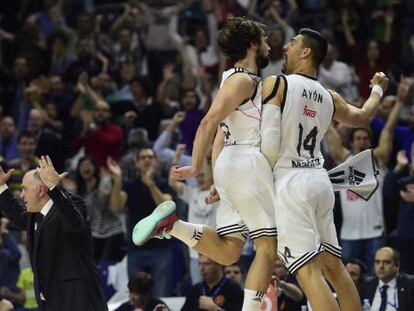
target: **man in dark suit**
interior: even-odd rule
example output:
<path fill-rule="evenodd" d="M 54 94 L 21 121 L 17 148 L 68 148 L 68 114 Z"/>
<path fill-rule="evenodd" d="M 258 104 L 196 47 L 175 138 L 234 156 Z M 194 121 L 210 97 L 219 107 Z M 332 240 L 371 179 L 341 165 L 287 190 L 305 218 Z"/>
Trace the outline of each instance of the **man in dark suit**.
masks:
<path fill-rule="evenodd" d="M 15 199 L 5 184 L 12 173 L 12 169 L 6 173 L 0 168 L 0 207 L 2 211 L 11 221 L 17 227 L 28 232 L 28 249 L 34 276 L 36 300 L 41 311 L 67 311 L 71 310 L 88 311 L 103 311 L 107 309 L 99 277 L 92 254 L 91 233 L 84 202 L 81 198 L 66 191 L 58 185 L 60 180 L 66 173 L 59 175 L 54 168 L 50 158 L 42 156 L 39 163 L 40 167 L 25 174 L 22 183 L 21 198 L 26 206 L 27 210 Z"/>
<path fill-rule="evenodd" d="M 375 277 L 362 283 L 360 291 L 361 300 L 368 299 L 370 303 L 372 311 L 387 311 L 392 310 L 407 311 L 412 310 L 414 303 L 414 276 L 402 273 L 399 273 L 400 263 L 398 252 L 392 248 L 388 247 L 385 247 L 378 249 L 375 255 Z"/>

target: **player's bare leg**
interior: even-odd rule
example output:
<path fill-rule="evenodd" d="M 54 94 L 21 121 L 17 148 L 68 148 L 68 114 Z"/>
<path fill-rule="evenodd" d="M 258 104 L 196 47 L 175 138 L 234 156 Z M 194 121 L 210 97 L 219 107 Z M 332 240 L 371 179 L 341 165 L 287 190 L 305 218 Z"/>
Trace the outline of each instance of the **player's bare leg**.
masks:
<path fill-rule="evenodd" d="M 277 258 L 277 241 L 276 237 L 258 237 L 254 242 L 256 249 L 255 257 L 246 276 L 245 289 L 245 293 L 242 311 L 250 311 L 261 310 L 261 303 L 267 291 L 271 278 L 274 264 Z"/>
<path fill-rule="evenodd" d="M 322 267 L 318 258 L 318 256 L 316 256 L 299 269 L 297 273 L 297 278 L 301 287 L 310 303 L 312 310 L 317 311 L 341 311 L 324 277 L 322 271 Z"/>
<path fill-rule="evenodd" d="M 337 296 L 340 305 L 341 311 L 356 311 L 361 310 L 361 305 L 359 295 L 354 283 L 351 278 L 340 259 L 325 251 L 321 253 L 319 258 L 321 262 L 323 269 L 324 274 L 327 279 L 330 283 L 335 289 Z"/>
<path fill-rule="evenodd" d="M 202 254 L 208 257 L 214 261 L 223 265 L 226 266 L 230 265 L 238 261 L 241 255 L 245 242 L 239 238 L 232 236 L 219 236 L 215 230 L 207 226 L 203 226 L 203 232 L 201 237 L 197 244 L 192 248 Z"/>

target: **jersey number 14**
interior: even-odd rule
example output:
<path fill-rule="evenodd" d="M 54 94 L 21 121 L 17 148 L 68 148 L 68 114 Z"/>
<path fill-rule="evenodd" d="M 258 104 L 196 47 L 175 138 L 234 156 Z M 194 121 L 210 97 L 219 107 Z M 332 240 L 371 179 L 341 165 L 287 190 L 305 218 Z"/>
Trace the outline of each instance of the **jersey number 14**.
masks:
<path fill-rule="evenodd" d="M 309 151 L 311 157 L 314 158 L 314 151 L 316 144 L 316 140 L 318 132 L 318 131 L 317 127 L 314 127 L 307 135 L 303 141 L 304 129 L 303 126 L 300 122 L 299 124 L 299 135 L 297 147 L 297 152 L 299 156 L 301 156 L 302 142 L 303 142 L 303 149 Z"/>

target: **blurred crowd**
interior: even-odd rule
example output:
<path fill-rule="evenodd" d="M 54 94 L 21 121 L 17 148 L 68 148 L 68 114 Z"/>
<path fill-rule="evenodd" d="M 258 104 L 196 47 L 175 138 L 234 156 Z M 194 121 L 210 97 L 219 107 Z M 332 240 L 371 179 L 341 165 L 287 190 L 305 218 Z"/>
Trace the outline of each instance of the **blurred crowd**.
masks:
<path fill-rule="evenodd" d="M 132 277 L 139 271 L 151 274 L 152 293 L 155 297 L 182 296 L 192 292 L 190 286 L 203 280 L 199 255 L 175 240 L 153 240 L 138 248 L 131 241 L 132 227 L 162 202 L 171 199 L 176 201 L 180 218 L 215 227 L 215 205 L 207 205 L 204 200 L 212 184 L 211 162 L 207 159 L 203 173 L 185 183 L 169 179 L 170 166 L 191 164 L 192 145 L 198 125 L 210 106 L 219 86 L 222 71 L 231 66 L 220 54 L 216 42 L 218 32 L 228 16 L 248 16 L 267 25 L 271 64 L 260 73 L 262 77 L 281 73 L 283 58 L 282 47 L 301 27 L 318 29 L 329 42 L 328 54 L 319 69 L 318 78 L 325 87 L 341 94 L 350 103 L 358 107 L 370 95 L 369 80 L 375 72 L 382 71 L 389 76 L 390 86 L 369 128 L 350 129 L 333 123 L 323 144 L 327 169 L 343 162 L 348 156 L 373 147 L 378 169 L 379 189 L 367 202 L 348 190 L 337 194 L 335 217 L 344 260 L 358 260 L 368 275 L 374 275 L 374 257 L 376 250 L 388 244 L 399 251 L 398 266 L 401 271 L 414 274 L 414 148 L 414 6 L 411 1 L 387 0 L 344 0 L 338 1 L 314 0 L 135 0 L 125 1 L 95 0 L 17 0 L 0 2 L 0 164 L 5 169 L 16 169 L 8 185 L 19 197 L 22 175 L 37 166 L 38 156 L 48 154 L 59 172 L 66 171 L 70 173 L 63 183 L 66 188 L 81 195 L 87 203 L 92 230 L 95 257 L 101 270 L 127 256 L 127 274 Z M 0 297 L 9 299 L 16 306 L 30 310 L 36 307 L 33 290 L 33 278 L 27 256 L 25 234 L 17 232 L 2 219 L 0 261 Z M 247 271 L 254 254 L 253 244 L 247 243 L 240 261 L 241 271 Z M 131 280 L 132 288 L 141 288 Z"/>

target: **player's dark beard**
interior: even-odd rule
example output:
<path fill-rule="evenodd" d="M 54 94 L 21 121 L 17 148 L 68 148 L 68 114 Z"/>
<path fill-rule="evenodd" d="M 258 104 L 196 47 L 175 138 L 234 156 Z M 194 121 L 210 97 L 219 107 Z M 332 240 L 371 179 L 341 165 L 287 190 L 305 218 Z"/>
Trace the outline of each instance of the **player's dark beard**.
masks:
<path fill-rule="evenodd" d="M 262 69 L 268 66 L 270 60 L 269 56 L 263 56 L 258 54 L 256 57 L 256 61 L 258 69 Z"/>

